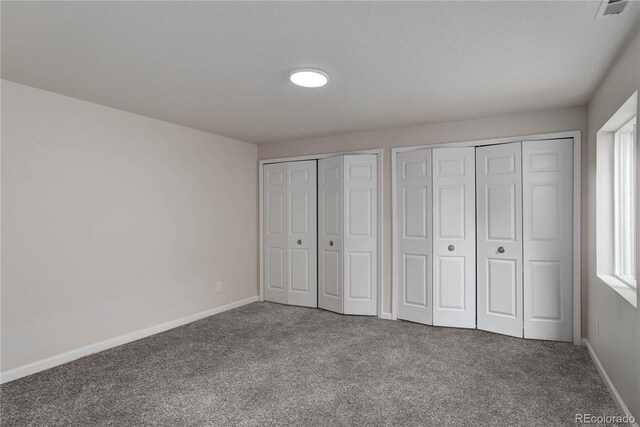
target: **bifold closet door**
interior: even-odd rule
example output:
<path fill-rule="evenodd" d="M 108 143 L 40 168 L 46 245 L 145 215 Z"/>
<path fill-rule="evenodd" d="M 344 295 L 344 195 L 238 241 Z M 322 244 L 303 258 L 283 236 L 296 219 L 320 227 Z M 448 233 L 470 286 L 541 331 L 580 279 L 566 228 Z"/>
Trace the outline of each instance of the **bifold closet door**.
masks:
<path fill-rule="evenodd" d="M 264 166 L 263 220 L 264 240 L 264 268 L 265 300 L 276 302 L 313 307 L 317 307 L 317 224 L 316 161 L 306 161 L 268 164 Z"/>
<path fill-rule="evenodd" d="M 397 176 L 397 241 L 398 259 L 397 263 L 399 287 L 398 291 L 397 318 L 401 319 L 431 325 L 433 321 L 432 298 L 432 185 L 432 149 L 424 149 L 398 153 L 396 170 Z"/>
<path fill-rule="evenodd" d="M 377 309 L 377 160 L 377 155 L 345 155 L 343 160 L 344 164 L 344 195 L 343 200 L 344 216 L 344 237 L 343 241 L 344 259 L 344 313 L 359 315 L 377 315 Z"/>
<path fill-rule="evenodd" d="M 319 230 L 318 234 L 319 272 L 319 286 L 318 307 L 345 314 L 377 315 L 377 157 L 373 155 L 344 155 L 319 160 Z"/>
<path fill-rule="evenodd" d="M 287 303 L 287 279 L 286 244 L 287 240 L 286 223 L 286 182 L 287 168 L 286 163 L 264 164 L 263 184 L 264 188 L 263 199 L 264 261 L 264 298 L 269 301 L 281 303 Z"/>
<path fill-rule="evenodd" d="M 318 210 L 319 214 L 318 223 L 319 280 L 318 307 L 343 314 L 343 253 L 342 249 L 343 241 L 343 223 L 342 219 L 343 205 L 343 156 L 321 159 L 318 162 Z"/>
<path fill-rule="evenodd" d="M 522 231 L 522 189 L 521 166 L 521 142 L 476 148 L 477 245 L 477 325 L 479 329 L 520 337 L 523 337 Z"/>
<path fill-rule="evenodd" d="M 476 266 L 475 175 L 475 147 L 462 148 L 441 148 L 432 150 L 433 162 L 433 291 L 433 324 L 440 326 L 476 328 Z"/>
<path fill-rule="evenodd" d="M 526 141 L 522 143 L 523 184 L 524 264 L 524 338 L 569 341 L 573 341 L 573 300 L 572 296 L 573 278 L 573 139 L 562 140 Z"/>
<path fill-rule="evenodd" d="M 288 281 L 287 303 L 300 306 L 317 307 L 317 184 L 316 161 L 287 162 L 287 212 L 288 216 L 287 233 L 287 263 Z"/>

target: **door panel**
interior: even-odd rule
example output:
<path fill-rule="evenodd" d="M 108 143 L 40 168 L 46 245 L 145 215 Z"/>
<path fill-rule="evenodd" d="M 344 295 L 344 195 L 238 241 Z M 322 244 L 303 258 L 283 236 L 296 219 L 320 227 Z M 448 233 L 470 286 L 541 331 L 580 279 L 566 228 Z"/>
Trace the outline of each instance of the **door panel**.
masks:
<path fill-rule="evenodd" d="M 308 249 L 289 248 L 290 257 L 289 260 L 291 266 L 292 266 L 290 274 L 290 292 L 301 292 L 306 294 L 310 293 L 312 286 L 312 275 L 310 263 L 311 259 Z M 288 303 L 295 304 L 290 297 Z M 298 303 L 297 305 L 302 305 Z"/>
<path fill-rule="evenodd" d="M 266 164 L 263 169 L 264 197 L 264 227 L 264 294 L 265 300 L 282 303 L 287 303 L 287 283 L 286 240 L 286 163 Z"/>
<path fill-rule="evenodd" d="M 433 290 L 434 294 L 433 325 L 474 328 L 476 324 L 475 266 L 476 260 L 475 243 L 475 150 L 472 146 L 462 148 L 445 148 L 433 149 L 433 239 L 434 269 Z"/>
<path fill-rule="evenodd" d="M 516 209 L 517 205 L 516 198 L 517 184 L 493 184 L 485 186 L 486 214 L 486 228 L 487 226 L 486 235 L 488 241 L 506 241 L 515 242 L 516 236 Z"/>
<path fill-rule="evenodd" d="M 487 258 L 486 262 L 487 266 L 487 273 L 486 278 L 488 297 L 487 312 L 492 315 L 503 316 L 517 320 L 518 312 L 518 305 L 516 288 L 517 284 L 516 276 L 517 272 L 517 265 L 516 260 Z"/>
<path fill-rule="evenodd" d="M 527 261 L 530 268 L 530 274 L 525 277 L 525 294 L 527 298 L 525 300 L 525 338 L 530 332 L 528 322 L 546 321 L 547 322 L 562 322 L 564 318 L 561 303 L 564 299 L 562 293 L 561 262 L 555 261 Z M 573 337 L 569 337 L 565 340 L 569 341 Z"/>
<path fill-rule="evenodd" d="M 431 187 L 429 182 L 429 188 L 424 184 L 414 183 L 412 184 L 405 181 L 399 194 L 401 202 L 401 210 L 403 214 L 401 224 L 402 238 L 413 239 L 427 239 L 431 233 L 426 230 L 431 227 L 427 220 L 431 214 L 429 209 L 431 205 L 430 200 Z M 426 181 L 425 177 L 422 181 Z"/>
<path fill-rule="evenodd" d="M 289 234 L 299 234 L 308 235 L 310 232 L 310 217 L 312 213 L 310 210 L 310 204 L 314 204 L 310 198 L 310 190 L 289 190 L 289 211 L 290 213 Z"/>
<path fill-rule="evenodd" d="M 344 312 L 343 295 L 343 223 L 342 219 L 343 193 L 343 157 L 339 156 L 318 160 L 318 210 L 319 214 L 318 223 L 318 251 L 319 255 L 318 276 L 318 307 L 340 313 Z"/>
<path fill-rule="evenodd" d="M 287 162 L 287 203 L 288 225 L 287 229 L 288 271 L 288 285 L 287 300 L 288 304 L 313 307 L 317 307 L 317 207 L 316 160 L 307 161 Z"/>
<path fill-rule="evenodd" d="M 344 314 L 377 315 L 377 169 L 377 155 L 347 155 L 343 158 L 344 172 L 343 202 L 344 210 L 344 232 L 343 236 L 344 264 Z"/>
<path fill-rule="evenodd" d="M 372 234 L 372 225 L 371 210 L 373 206 L 372 201 L 372 189 L 366 188 L 368 189 L 347 189 L 348 209 L 349 214 L 347 218 L 350 220 L 348 228 L 351 236 L 370 237 Z"/>
<path fill-rule="evenodd" d="M 573 341 L 573 277 L 572 273 L 573 251 L 573 139 L 541 141 L 524 141 L 522 147 L 523 165 L 524 283 L 524 338 L 567 341 Z"/>
<path fill-rule="evenodd" d="M 481 147 L 476 148 L 477 228 L 477 321 L 479 329 L 520 337 L 523 337 L 522 245 L 522 190 L 521 167 L 521 142 Z"/>
<path fill-rule="evenodd" d="M 285 265 L 285 260 L 284 249 L 276 247 L 268 247 L 266 251 L 267 281 L 266 283 L 268 288 L 280 291 L 284 291 Z"/>
<path fill-rule="evenodd" d="M 424 255 L 404 254 L 403 276 L 403 296 L 400 304 L 415 307 L 429 309 L 429 294 L 427 286 L 428 281 L 428 256 Z M 406 317 L 403 311 L 401 315 L 399 312 L 399 318 L 403 319 Z M 426 323 L 426 320 L 420 323 Z"/>
<path fill-rule="evenodd" d="M 438 274 L 438 310 L 446 309 L 464 310 L 467 305 L 465 300 L 466 298 L 466 257 L 457 257 L 449 256 L 447 257 L 438 257 L 438 264 L 437 268 Z"/>
<path fill-rule="evenodd" d="M 439 222 L 438 237 L 442 239 L 450 238 L 453 239 L 464 239 L 465 229 L 465 217 L 469 207 L 465 202 L 466 185 L 440 185 L 435 189 L 437 194 L 438 199 L 435 203 L 438 210 L 436 214 Z"/>
<path fill-rule="evenodd" d="M 370 301 L 372 298 L 373 287 L 371 286 L 372 280 L 371 274 L 372 266 L 372 257 L 370 252 L 351 252 L 347 254 L 347 262 L 349 274 L 348 281 L 349 285 L 348 294 L 348 299 Z"/>
<path fill-rule="evenodd" d="M 324 250 L 323 257 L 324 257 L 323 270 L 321 270 L 325 277 L 323 282 L 324 286 L 322 295 L 332 297 L 341 298 L 341 293 L 338 285 L 341 283 L 340 274 L 340 252 L 333 250 Z M 328 308 L 324 306 L 320 308 Z"/>
<path fill-rule="evenodd" d="M 398 289 L 397 318 L 432 325 L 432 239 L 431 235 L 432 225 L 432 163 L 431 148 L 414 151 L 397 153 L 397 194 L 396 207 L 397 215 L 398 279 L 399 285 Z"/>

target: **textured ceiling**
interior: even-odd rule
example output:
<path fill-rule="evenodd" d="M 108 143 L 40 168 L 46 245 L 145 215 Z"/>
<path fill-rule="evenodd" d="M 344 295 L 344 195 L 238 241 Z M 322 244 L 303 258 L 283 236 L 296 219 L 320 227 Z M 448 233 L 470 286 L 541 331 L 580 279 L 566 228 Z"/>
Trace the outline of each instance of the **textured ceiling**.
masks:
<path fill-rule="evenodd" d="M 356 131 L 471 118 L 585 104 L 613 58 L 639 22 L 640 4 L 631 4 L 623 15 L 594 20 L 600 2 L 196 2 L 1 2 L 1 78 L 136 113 L 251 142 L 261 143 Z M 299 67 L 318 67 L 330 73 L 329 85 L 320 89 L 301 89 L 288 83 L 289 70 Z"/>

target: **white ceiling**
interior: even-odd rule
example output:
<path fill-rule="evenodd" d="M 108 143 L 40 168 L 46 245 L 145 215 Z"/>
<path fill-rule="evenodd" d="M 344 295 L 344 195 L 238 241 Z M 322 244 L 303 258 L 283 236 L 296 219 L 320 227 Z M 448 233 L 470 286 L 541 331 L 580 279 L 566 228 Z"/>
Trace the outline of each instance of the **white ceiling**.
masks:
<path fill-rule="evenodd" d="M 585 104 L 607 68 L 640 19 L 640 4 L 630 4 L 623 15 L 594 20 L 600 2 L 209 2 L 1 2 L 1 78 L 136 113 L 251 142 L 262 143 L 355 131 L 480 117 Z M 320 89 L 301 89 L 288 83 L 289 70 L 299 67 L 318 67 L 330 73 L 329 85 Z"/>

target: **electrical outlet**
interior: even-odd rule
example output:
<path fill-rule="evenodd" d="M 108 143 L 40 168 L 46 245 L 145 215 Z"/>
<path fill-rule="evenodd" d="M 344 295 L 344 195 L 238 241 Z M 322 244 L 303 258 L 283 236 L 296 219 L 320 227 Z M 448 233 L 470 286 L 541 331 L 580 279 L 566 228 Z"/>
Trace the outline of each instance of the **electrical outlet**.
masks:
<path fill-rule="evenodd" d="M 217 292 L 221 292 L 222 290 L 222 283 L 220 280 L 218 283 L 217 281 L 216 288 Z"/>

